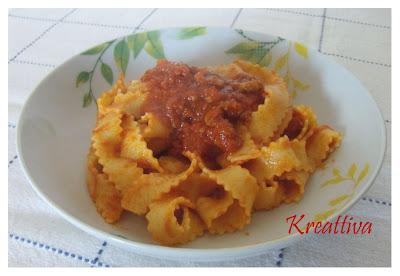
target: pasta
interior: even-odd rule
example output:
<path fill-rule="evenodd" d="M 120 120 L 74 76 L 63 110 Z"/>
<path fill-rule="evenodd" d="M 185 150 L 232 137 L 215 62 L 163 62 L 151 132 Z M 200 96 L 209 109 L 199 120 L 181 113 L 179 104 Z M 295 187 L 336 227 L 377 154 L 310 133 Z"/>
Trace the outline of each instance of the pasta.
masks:
<path fill-rule="evenodd" d="M 163 244 L 168 245 L 173 245 L 179 243 L 185 243 L 190 241 L 201 235 L 204 230 L 204 225 L 202 221 L 193 210 L 195 207 L 191 201 L 181 196 L 175 197 L 173 195 L 169 195 L 152 203 L 146 217 L 149 223 L 148 228 L 154 239 Z"/>
<path fill-rule="evenodd" d="M 192 160 L 190 167 L 186 170 L 180 173 L 176 174 L 151 173 L 142 175 L 134 181 L 134 185 L 133 185 L 123 193 L 122 201 L 122 205 L 124 209 L 131 211 L 139 215 L 145 214 L 148 210 L 149 204 L 158 199 L 162 196 L 167 193 L 173 188 L 179 185 L 179 183 L 187 179 L 187 178 L 196 168 L 197 164 L 197 160 Z"/>
<path fill-rule="evenodd" d="M 108 180 L 106 175 L 101 172 L 101 167 L 98 162 L 98 159 L 94 152 L 93 148 L 91 148 L 88 155 L 88 177 L 87 182 L 90 195 L 98 211 L 107 223 L 113 223 L 118 221 L 122 213 L 121 202 L 120 204 L 121 199 L 120 195 L 114 184 Z"/>
<path fill-rule="evenodd" d="M 159 61 L 156 67 L 145 72 L 142 78 L 126 84 L 122 75 L 111 89 L 102 94 L 97 100 L 98 106 L 97 122 L 92 134 L 92 141 L 87 160 L 87 184 L 88 190 L 98 212 L 107 223 L 117 223 L 124 211 L 145 217 L 153 239 L 161 244 L 171 246 L 189 242 L 206 233 L 219 234 L 232 232 L 242 229 L 250 223 L 253 211 L 269 210 L 282 204 L 301 201 L 308 179 L 317 168 L 321 167 L 329 156 L 340 144 L 342 138 L 340 133 L 325 125 L 318 125 L 316 116 L 310 107 L 293 105 L 285 83 L 281 77 L 272 70 L 239 60 L 231 64 L 205 68 L 191 67 L 185 64 Z"/>

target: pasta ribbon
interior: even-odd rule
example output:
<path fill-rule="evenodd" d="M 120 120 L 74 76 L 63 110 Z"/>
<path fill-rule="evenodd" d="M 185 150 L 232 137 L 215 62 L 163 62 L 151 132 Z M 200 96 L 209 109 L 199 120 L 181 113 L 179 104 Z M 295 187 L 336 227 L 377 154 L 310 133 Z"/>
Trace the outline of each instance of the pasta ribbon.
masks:
<path fill-rule="evenodd" d="M 193 202 L 196 203 L 199 198 L 208 196 L 212 195 L 218 186 L 214 181 L 205 175 L 199 172 L 194 172 L 193 174 L 189 175 L 187 179 L 183 181 L 175 188 L 171 192 L 181 195 L 189 199 Z"/>
<path fill-rule="evenodd" d="M 97 155 L 100 159 L 115 156 L 116 149 L 121 142 L 121 135 L 123 130 L 121 126 L 122 120 L 122 115 L 120 112 L 116 112 L 112 111 L 102 115 L 100 115 L 97 121 L 97 125 L 93 132 L 92 137 L 93 145 Z"/>
<path fill-rule="evenodd" d="M 317 126 L 317 122 L 316 117 L 314 113 L 311 108 L 301 105 L 294 107 L 292 117 L 289 123 L 286 128 L 281 134 L 288 136 L 290 140 L 296 139 L 301 140 L 301 139 L 305 140 L 310 137 Z"/>
<path fill-rule="evenodd" d="M 161 138 L 168 139 L 171 130 L 167 127 L 152 113 L 146 113 L 141 117 L 139 122 L 143 124 L 144 122 L 145 126 L 143 132 L 143 137 L 148 138 Z"/>
<path fill-rule="evenodd" d="M 154 173 L 144 174 L 139 177 L 132 186 L 123 193 L 122 202 L 122 207 L 127 210 L 140 215 L 147 213 L 149 205 L 154 201 L 160 198 L 163 194 L 167 194 L 171 189 L 177 186 L 182 182 L 187 179 L 190 174 L 192 174 L 197 167 L 197 160 L 193 159 L 189 168 L 181 173 L 177 174 Z"/>
<path fill-rule="evenodd" d="M 274 131 L 274 135 L 273 136 L 272 141 L 274 141 L 278 139 L 284 134 L 284 132 L 288 126 L 291 121 L 293 117 L 293 112 L 294 114 L 293 108 L 289 108 L 286 113 L 279 127 Z"/>
<path fill-rule="evenodd" d="M 136 179 L 140 177 L 143 173 L 143 169 L 137 166 L 136 162 L 129 159 L 121 158 L 117 158 L 109 158 L 101 160 L 102 161 L 103 169 L 104 173 L 106 173 L 111 181 L 115 183 L 115 187 L 122 192 L 131 187 L 132 187 Z"/>
<path fill-rule="evenodd" d="M 112 105 L 116 96 L 126 92 L 126 86 L 124 80 L 124 75 L 122 74 L 121 73 L 118 79 L 114 85 L 112 86 L 110 90 L 104 93 L 98 98 L 97 102 L 99 114 L 104 114 L 113 109 Z"/>
<path fill-rule="evenodd" d="M 181 159 L 176 157 L 165 155 L 166 156 L 161 156 L 158 160 L 160 165 L 165 172 L 170 173 L 180 173 L 187 169 L 189 167 L 190 163 L 188 163 Z"/>
<path fill-rule="evenodd" d="M 203 220 L 209 229 L 213 225 L 213 221 L 222 215 L 226 213 L 229 207 L 233 204 L 234 200 L 229 192 L 221 192 L 224 194 L 220 196 L 206 197 L 201 197 L 197 199 L 196 204 L 196 208 L 200 216 Z"/>
<path fill-rule="evenodd" d="M 258 189 L 257 183 L 255 178 L 250 174 L 248 170 L 238 165 L 232 165 L 226 168 L 218 170 L 211 170 L 207 168 L 202 160 L 198 157 L 199 161 L 199 165 L 204 175 L 208 176 L 211 179 L 224 188 L 225 191 L 230 192 L 233 198 L 238 200 L 241 207 L 243 207 L 246 215 L 250 216 L 255 197 Z"/>
<path fill-rule="evenodd" d="M 317 126 L 317 119 L 315 114 L 311 108 L 303 105 L 295 106 L 295 110 L 302 115 L 303 121 L 304 119 L 303 127 L 300 133 L 296 138 L 299 139 L 306 139 L 311 136 L 314 130 Z"/>
<path fill-rule="evenodd" d="M 137 81 L 133 81 L 128 88 L 126 93 L 120 93 L 115 96 L 114 101 L 110 108 L 134 116 L 135 119 L 139 119 L 141 115 L 141 111 L 140 109 L 147 96 L 147 91 L 144 85 Z"/>
<path fill-rule="evenodd" d="M 325 160 L 329 157 L 329 154 L 333 152 L 340 144 L 342 138 L 340 134 L 329 127 L 329 126 L 324 125 L 316 128 L 311 136 L 307 139 L 306 148 L 307 154 L 314 168 L 320 167 Z"/>
<path fill-rule="evenodd" d="M 305 185 L 309 177 L 310 173 L 305 171 L 297 171 L 293 170 L 289 172 L 286 172 L 279 177 L 277 177 L 273 180 L 261 180 L 259 183 L 259 191 L 257 194 L 254 205 L 254 210 L 268 210 L 274 208 L 278 206 L 283 202 L 288 203 L 297 202 L 303 197 Z"/>
<path fill-rule="evenodd" d="M 236 164 L 241 164 L 249 160 L 251 160 L 257 158 L 261 156 L 261 152 L 260 151 L 252 139 L 251 136 L 246 127 L 242 126 L 238 126 L 238 132 L 243 141 L 243 144 L 241 148 L 235 152 L 227 156 L 227 160 L 231 163 Z"/>
<path fill-rule="evenodd" d="M 183 197 L 178 197 L 166 196 L 150 204 L 149 212 L 147 213 L 146 218 L 148 221 L 148 230 L 152 235 L 155 240 L 165 245 L 174 245 L 188 242 L 203 234 L 205 228 L 203 223 L 196 213 L 194 211 L 194 204 L 189 200 Z"/>
<path fill-rule="evenodd" d="M 303 170 L 310 171 L 312 168 L 307 156 L 305 145 L 306 145 L 305 141 L 294 140 L 290 142 L 287 136 L 283 136 L 274 142 L 271 142 L 269 146 L 261 148 L 262 156 L 253 162 L 249 163 L 247 167 L 256 178 L 261 179 L 273 180 L 274 176 L 280 176 L 284 173 L 293 170 Z"/>
<path fill-rule="evenodd" d="M 122 141 L 122 134 L 123 130 L 121 126 L 122 122 L 122 113 L 111 111 L 103 115 L 100 115 L 98 119 L 97 126 L 93 132 L 93 136 L 92 137 L 94 150 L 99 159 L 99 163 L 103 166 L 103 170 L 108 176 L 111 181 L 115 183 L 116 188 L 121 191 L 132 185 L 134 180 L 142 174 L 143 170 L 137 166 L 137 163 L 132 160 L 119 157 L 117 152 Z"/>
<path fill-rule="evenodd" d="M 275 131 L 283 121 L 285 118 L 285 114 L 288 112 L 290 104 L 290 97 L 286 90 L 282 88 L 285 86 L 266 86 L 265 89 L 267 93 L 264 104 L 259 106 L 257 111 L 252 113 L 249 128 L 252 137 L 255 141 L 260 143 L 264 145 L 268 145 Z"/>
<path fill-rule="evenodd" d="M 158 161 L 153 155 L 152 150 L 147 147 L 147 144 L 142 135 L 138 122 L 134 121 L 133 116 L 129 115 L 125 115 L 123 122 L 124 136 L 122 140 L 120 156 L 126 158 L 131 159 L 137 162 L 141 167 L 146 168 L 153 169 L 159 172 L 164 172 Z"/>
<path fill-rule="evenodd" d="M 197 197 L 196 204 L 196 209 L 206 225 L 209 232 L 213 234 L 221 234 L 227 232 L 231 232 L 242 228 L 249 223 L 254 202 L 258 188 L 256 179 L 244 168 L 238 165 L 231 165 L 222 169 L 212 170 L 208 168 L 202 159 L 194 154 L 189 154 L 188 157 L 192 160 L 198 160 L 204 179 L 209 179 L 209 193 L 205 196 Z"/>
<path fill-rule="evenodd" d="M 285 195 L 284 201 L 285 203 L 298 202 L 303 196 L 306 183 L 311 173 L 304 171 L 298 171 L 294 170 L 289 172 L 284 173 L 281 177 L 278 178 L 278 183 L 282 186 L 284 195 Z"/>
<path fill-rule="evenodd" d="M 114 223 L 118 221 L 123 211 L 121 205 L 121 198 L 120 194 L 116 188 L 114 184 L 107 179 L 106 175 L 101 172 L 101 167 L 98 163 L 98 159 L 95 154 L 93 149 L 91 148 L 88 155 L 87 172 L 87 182 L 89 193 L 95 205 L 98 212 L 104 219 L 108 223 Z"/>
<path fill-rule="evenodd" d="M 276 181 L 268 181 L 264 180 L 261 182 L 259 182 L 259 190 L 256 197 L 254 205 L 254 209 L 257 210 L 269 210 L 276 207 L 280 205 L 284 198 L 284 194 L 282 186 Z"/>
<path fill-rule="evenodd" d="M 211 225 L 207 230 L 212 234 L 220 234 L 233 232 L 241 229 L 245 226 L 250 223 L 250 216 L 246 214 L 245 210 L 240 204 L 238 200 L 234 200 L 233 204 L 231 204 L 227 211 L 224 214 L 213 220 Z"/>

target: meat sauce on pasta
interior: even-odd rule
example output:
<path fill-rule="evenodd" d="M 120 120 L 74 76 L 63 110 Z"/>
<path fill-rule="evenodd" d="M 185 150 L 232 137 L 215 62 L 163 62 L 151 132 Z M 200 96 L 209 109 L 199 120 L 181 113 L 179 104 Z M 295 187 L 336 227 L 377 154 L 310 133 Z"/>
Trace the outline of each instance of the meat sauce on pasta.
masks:
<path fill-rule="evenodd" d="M 234 127 L 239 121 L 245 122 L 264 100 L 264 90 L 262 82 L 250 75 L 244 72 L 228 78 L 216 73 L 211 72 L 207 69 L 190 66 L 182 63 L 175 63 L 164 60 L 158 62 L 156 67 L 147 71 L 141 79 L 147 86 L 149 93 L 142 107 L 142 113 L 148 112 L 154 114 L 172 129 L 170 154 L 180 155 L 185 151 L 193 151 L 205 158 L 214 158 L 221 153 L 226 154 L 232 153 L 241 147 L 243 142 Z"/>
<path fill-rule="evenodd" d="M 326 125 L 318 125 L 316 116 L 310 107 L 302 105 L 294 105 L 284 80 L 272 70 L 239 60 L 229 64 L 204 68 L 166 61 L 159 61 L 156 67 L 145 72 L 141 79 L 126 84 L 122 74 L 110 90 L 105 92 L 97 99 L 98 109 L 96 125 L 92 134 L 92 141 L 87 160 L 87 184 L 89 193 L 98 212 L 107 223 L 118 223 L 123 212 L 130 212 L 147 219 L 147 228 L 154 240 L 163 245 L 172 246 L 189 242 L 207 232 L 211 234 L 224 234 L 242 229 L 248 225 L 254 212 L 275 208 L 284 203 L 299 202 L 303 196 L 308 179 L 340 144 L 341 134 Z"/>

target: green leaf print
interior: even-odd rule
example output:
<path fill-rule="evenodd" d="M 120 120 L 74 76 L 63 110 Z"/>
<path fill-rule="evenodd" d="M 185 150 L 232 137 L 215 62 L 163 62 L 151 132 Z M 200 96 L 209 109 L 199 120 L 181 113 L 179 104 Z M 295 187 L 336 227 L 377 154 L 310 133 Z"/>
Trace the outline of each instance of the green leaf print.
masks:
<path fill-rule="evenodd" d="M 93 100 L 90 92 L 86 92 L 88 93 L 84 94 L 83 101 L 83 107 L 86 107 L 90 105 L 92 101 Z"/>
<path fill-rule="evenodd" d="M 207 32 L 207 31 L 206 27 L 191 27 L 187 28 L 183 28 L 178 35 L 178 38 L 183 40 L 186 39 L 190 39 L 197 36 L 205 35 Z"/>
<path fill-rule="evenodd" d="M 161 59 L 165 58 L 164 49 L 162 43 L 160 39 L 160 35 L 159 31 L 152 31 L 147 33 L 147 37 L 148 39 L 145 45 L 145 51 L 151 56 L 156 59 Z"/>
<path fill-rule="evenodd" d="M 89 80 L 90 74 L 89 72 L 83 71 L 79 73 L 76 80 L 76 87 L 77 87 L 82 84 L 87 82 Z"/>
<path fill-rule="evenodd" d="M 111 42 L 107 42 L 102 44 L 101 44 L 94 47 L 80 54 L 83 55 L 94 55 L 99 53 Z"/>
<path fill-rule="evenodd" d="M 242 42 L 235 45 L 235 46 L 226 51 L 226 53 L 231 54 L 245 54 L 255 49 L 261 48 L 264 46 L 260 43 L 256 42 Z"/>
<path fill-rule="evenodd" d="M 114 49 L 114 59 L 117 66 L 125 75 L 126 70 L 129 60 L 129 50 L 127 42 L 126 43 L 125 39 L 123 39 L 117 43 Z"/>
<path fill-rule="evenodd" d="M 113 72 L 111 68 L 108 64 L 102 62 L 101 67 L 101 71 L 102 75 L 107 82 L 111 85 L 113 84 Z"/>
<path fill-rule="evenodd" d="M 147 40 L 147 33 L 139 33 L 137 34 L 131 35 L 127 37 L 128 46 L 131 50 L 133 53 L 134 58 L 136 58 L 140 53 L 144 47 L 145 44 Z"/>

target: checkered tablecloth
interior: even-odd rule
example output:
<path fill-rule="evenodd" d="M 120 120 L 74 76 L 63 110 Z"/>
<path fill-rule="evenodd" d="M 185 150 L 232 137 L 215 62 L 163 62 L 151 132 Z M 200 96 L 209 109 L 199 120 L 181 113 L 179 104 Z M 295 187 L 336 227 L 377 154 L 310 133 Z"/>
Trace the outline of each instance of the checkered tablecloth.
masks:
<path fill-rule="evenodd" d="M 10 9 L 8 18 L 9 26 L 8 78 L 9 86 L 8 118 L 9 157 L 8 171 L 9 177 L 8 189 L 9 235 L 9 266 L 92 266 L 97 267 L 120 266 L 391 266 L 391 260 L 391 97 L 391 10 L 385 9 L 183 9 Z M 22 171 L 16 151 L 16 123 L 23 104 L 38 82 L 58 65 L 70 57 L 98 43 L 139 30 L 189 25 L 224 26 L 262 32 L 300 41 L 337 61 L 356 75 L 371 92 L 383 114 L 387 130 L 387 150 L 382 169 L 370 190 L 348 213 L 358 220 L 373 221 L 374 227 L 372 236 L 308 236 L 286 248 L 270 251 L 255 257 L 223 262 L 209 262 L 205 263 L 172 261 L 141 256 L 89 235 L 64 220 L 35 194 Z"/>

